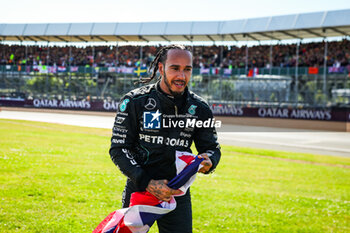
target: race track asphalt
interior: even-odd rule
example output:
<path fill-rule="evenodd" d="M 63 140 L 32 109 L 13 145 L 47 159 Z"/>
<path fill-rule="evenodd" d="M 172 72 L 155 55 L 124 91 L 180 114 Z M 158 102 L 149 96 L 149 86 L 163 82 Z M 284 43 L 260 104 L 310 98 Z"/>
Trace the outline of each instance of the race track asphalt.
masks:
<path fill-rule="evenodd" d="M 230 125 L 224 124 L 218 131 L 218 136 L 220 144 L 228 145 L 284 151 L 310 153 L 314 154 L 340 156 L 350 157 L 350 133 L 342 132 L 330 132 L 311 130 L 302 130 L 265 127 Z M 89 127 L 93 127 L 111 129 L 113 125 L 114 119 L 113 114 L 106 115 L 82 114 L 78 112 L 35 112 L 16 110 L 3 110 L 0 113 L 0 118 L 5 119 L 13 119 L 45 122 L 72 125 Z"/>

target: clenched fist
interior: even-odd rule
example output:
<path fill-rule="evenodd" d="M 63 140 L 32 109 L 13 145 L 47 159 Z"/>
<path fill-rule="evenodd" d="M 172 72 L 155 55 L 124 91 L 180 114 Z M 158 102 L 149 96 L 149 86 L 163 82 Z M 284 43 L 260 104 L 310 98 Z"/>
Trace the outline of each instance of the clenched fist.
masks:
<path fill-rule="evenodd" d="M 210 169 L 212 167 L 212 163 L 209 157 L 206 153 L 205 153 L 198 155 L 199 158 L 203 158 L 205 159 L 201 162 L 201 166 L 202 165 L 204 166 L 197 172 L 203 173 L 207 173 Z"/>

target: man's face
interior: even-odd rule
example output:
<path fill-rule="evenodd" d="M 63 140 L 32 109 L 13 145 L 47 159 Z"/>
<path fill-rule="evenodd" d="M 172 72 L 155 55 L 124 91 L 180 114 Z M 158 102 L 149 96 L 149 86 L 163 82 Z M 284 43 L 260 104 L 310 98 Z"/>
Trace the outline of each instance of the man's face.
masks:
<path fill-rule="evenodd" d="M 180 95 L 183 93 L 191 77 L 192 73 L 192 54 L 188 51 L 176 49 L 170 49 L 167 54 L 167 58 L 164 64 L 159 62 L 159 71 L 162 76 L 160 84 L 161 89 L 166 93 L 173 96 Z"/>

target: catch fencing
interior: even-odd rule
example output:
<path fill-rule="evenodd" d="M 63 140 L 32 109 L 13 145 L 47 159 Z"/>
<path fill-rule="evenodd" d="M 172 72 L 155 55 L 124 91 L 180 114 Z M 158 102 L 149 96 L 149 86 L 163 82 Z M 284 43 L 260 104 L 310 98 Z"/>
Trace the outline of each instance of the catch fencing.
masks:
<path fill-rule="evenodd" d="M 301 74 L 296 77 L 292 75 L 272 75 L 268 74 L 251 77 L 244 75 L 235 75 L 227 76 L 220 74 L 202 74 L 194 72 L 188 86 L 193 91 L 211 103 L 219 103 L 232 104 L 244 107 L 310 107 L 314 108 L 323 107 L 350 107 L 350 79 L 347 74 L 338 74 L 328 75 L 326 80 L 322 75 L 315 75 Z M 0 72 L 0 98 L 4 99 L 9 98 L 37 99 L 43 98 L 47 99 L 98 100 L 111 100 L 118 101 L 124 94 L 133 89 L 142 85 L 136 82 L 140 79 L 132 74 L 121 74 L 114 72 L 94 72 L 46 73 L 20 72 L 13 71 L 9 72 Z"/>

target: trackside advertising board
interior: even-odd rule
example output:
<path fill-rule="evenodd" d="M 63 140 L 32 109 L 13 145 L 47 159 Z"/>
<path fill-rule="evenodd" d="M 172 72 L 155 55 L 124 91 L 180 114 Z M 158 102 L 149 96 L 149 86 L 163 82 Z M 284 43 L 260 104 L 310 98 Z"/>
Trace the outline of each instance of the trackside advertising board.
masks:
<path fill-rule="evenodd" d="M 326 121 L 331 121 L 350 122 L 350 108 L 322 108 L 318 109 L 314 108 L 305 108 L 301 109 L 289 108 L 281 108 L 265 107 L 255 108 L 241 107 L 229 104 L 220 104 L 216 103 L 210 105 L 214 115 L 217 116 L 242 117 L 272 118 L 285 119 L 317 120 Z M 90 101 L 84 100 L 71 100 L 67 99 L 63 100 L 55 99 L 33 99 L 29 100 L 19 99 L 0 98 L 0 106 L 15 107 L 41 108 L 50 109 L 80 110 L 93 111 L 99 111 L 116 112 L 118 108 L 119 103 L 118 101 L 94 100 Z"/>

